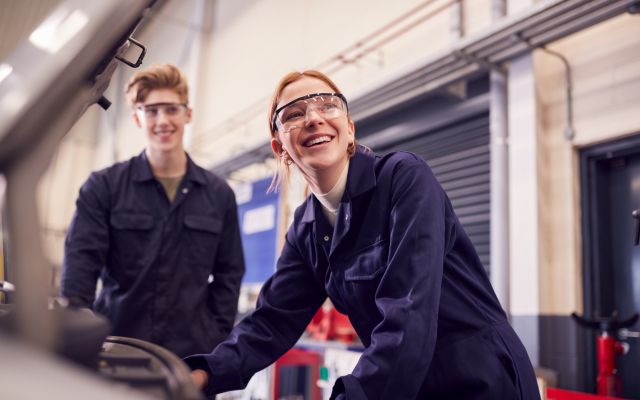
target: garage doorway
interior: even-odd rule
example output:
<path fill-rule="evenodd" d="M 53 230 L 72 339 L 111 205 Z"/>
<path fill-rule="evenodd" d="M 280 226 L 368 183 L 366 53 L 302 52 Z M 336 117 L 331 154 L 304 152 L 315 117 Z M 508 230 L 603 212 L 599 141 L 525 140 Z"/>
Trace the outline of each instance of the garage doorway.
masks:
<path fill-rule="evenodd" d="M 583 250 L 584 313 L 587 318 L 596 315 L 607 317 L 616 312 L 619 319 L 627 319 L 635 312 L 640 312 L 640 246 L 633 246 L 634 221 L 631 214 L 633 210 L 640 209 L 640 135 L 594 146 L 581 151 L 582 214 Z M 618 373 L 622 380 L 622 398 L 640 399 L 640 339 L 630 338 L 626 340 L 630 347 L 629 353 L 617 358 Z M 586 351 L 588 363 L 586 374 L 589 387 L 594 392 L 597 373 L 596 332 L 587 332 Z M 629 329 L 640 332 L 640 323 Z"/>

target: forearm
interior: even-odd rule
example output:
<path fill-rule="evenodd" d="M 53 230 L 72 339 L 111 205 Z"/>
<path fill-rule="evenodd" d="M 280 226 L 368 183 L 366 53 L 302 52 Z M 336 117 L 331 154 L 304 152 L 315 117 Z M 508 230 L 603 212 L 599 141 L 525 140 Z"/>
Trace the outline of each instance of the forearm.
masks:
<path fill-rule="evenodd" d="M 86 308 L 92 308 L 95 297 L 97 282 L 97 276 L 79 268 L 72 268 L 68 266 L 63 266 L 63 272 L 61 276 L 60 291 L 60 296 L 69 300 L 70 304 L 75 307 Z"/>
<path fill-rule="evenodd" d="M 90 308 L 92 307 L 95 296 L 97 281 L 102 265 L 102 258 L 101 254 L 103 250 L 98 248 L 88 249 L 80 249 L 80 244 L 73 240 L 65 245 L 65 255 L 62 268 L 60 288 L 60 296 L 71 300 L 74 306 Z"/>
<path fill-rule="evenodd" d="M 217 328 L 224 341 L 233 327 L 235 320 L 242 276 L 237 274 L 224 274 L 220 273 L 214 275 L 214 281 L 210 285 L 209 290 L 208 307 L 213 318 L 216 322 Z"/>
<path fill-rule="evenodd" d="M 76 203 L 77 209 L 69 226 L 65 241 L 64 256 L 61 280 L 61 296 L 72 299 L 78 302 L 77 306 L 91 308 L 94 302 L 97 279 L 101 269 L 105 266 L 109 249 L 109 227 L 108 220 L 109 208 L 105 201 L 105 190 L 93 174 L 82 187 Z"/>
<path fill-rule="evenodd" d="M 193 369 L 200 369 L 211 374 L 205 392 L 208 396 L 226 391 L 242 389 L 246 386 L 250 378 L 257 372 L 267 367 L 273 363 L 294 345 L 299 338 L 311 319 L 326 297 L 321 294 L 315 296 L 307 306 L 297 309 L 290 309 L 282 308 L 269 304 L 262 295 L 258 308 L 235 327 L 226 341 L 217 346 L 211 354 L 186 357 L 185 362 Z M 270 290 L 269 281 L 263 290 Z M 306 299 L 301 299 L 299 303 L 307 303 Z"/>
<path fill-rule="evenodd" d="M 218 247 L 218 252 L 214 261 L 213 281 L 210 285 L 208 305 L 218 325 L 220 332 L 226 337 L 233 326 L 237 310 L 237 306 L 242 279 L 245 271 L 244 259 L 236 207 L 233 201 L 225 214 L 224 227 Z"/>
<path fill-rule="evenodd" d="M 278 262 L 278 271 L 264 284 L 260 293 L 256 310 L 237 325 L 232 331 L 227 340 L 215 348 L 211 354 L 188 357 L 184 360 L 193 369 L 203 369 L 212 375 L 205 392 L 208 396 L 225 391 L 240 389 L 246 385 L 253 374 L 265 368 L 274 362 L 295 344 L 315 313 L 327 297 L 323 286 L 319 285 L 300 258 L 299 254 L 287 241 Z"/>

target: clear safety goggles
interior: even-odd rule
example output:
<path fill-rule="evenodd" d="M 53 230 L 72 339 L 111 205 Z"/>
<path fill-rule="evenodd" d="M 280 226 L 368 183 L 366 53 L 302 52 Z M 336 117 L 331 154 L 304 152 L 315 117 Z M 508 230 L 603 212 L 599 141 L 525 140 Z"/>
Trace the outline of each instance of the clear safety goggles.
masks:
<path fill-rule="evenodd" d="M 348 108 L 346 99 L 342 94 L 336 93 L 319 93 L 315 94 L 310 94 L 296 99 L 284 105 L 276 110 L 273 119 L 273 125 L 279 132 L 289 132 L 297 130 L 303 127 L 307 123 L 310 111 L 315 111 L 323 120 L 329 120 L 344 116 L 348 114 Z"/>
<path fill-rule="evenodd" d="M 149 121 L 155 121 L 161 113 L 170 118 L 176 117 L 184 113 L 187 108 L 187 104 L 179 103 L 157 103 L 155 104 L 141 105 L 136 108 L 136 113 L 139 118 L 144 118 Z"/>

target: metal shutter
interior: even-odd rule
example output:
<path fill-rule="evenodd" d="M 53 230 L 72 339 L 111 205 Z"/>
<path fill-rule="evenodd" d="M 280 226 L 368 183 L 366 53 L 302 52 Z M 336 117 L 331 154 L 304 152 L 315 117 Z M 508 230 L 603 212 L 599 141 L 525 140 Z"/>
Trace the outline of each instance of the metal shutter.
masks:
<path fill-rule="evenodd" d="M 426 160 L 449 197 L 460 221 L 475 247 L 486 270 L 490 269 L 490 138 L 488 113 L 484 113 L 473 118 L 466 119 L 438 130 L 427 132 L 412 139 L 381 148 L 372 148 L 377 153 L 385 153 L 398 150 L 411 151 Z"/>

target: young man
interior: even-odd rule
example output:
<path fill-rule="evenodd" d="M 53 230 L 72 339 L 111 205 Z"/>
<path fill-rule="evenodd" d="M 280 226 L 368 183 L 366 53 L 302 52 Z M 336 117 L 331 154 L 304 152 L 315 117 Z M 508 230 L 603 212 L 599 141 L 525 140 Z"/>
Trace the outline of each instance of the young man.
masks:
<path fill-rule="evenodd" d="M 166 64 L 153 64 L 147 69 L 136 73 L 126 85 L 125 90 L 134 120 L 143 131 L 147 142 L 147 148 L 138 156 L 92 174 L 80 190 L 76 212 L 67 234 L 61 282 L 61 295 L 69 300 L 72 305 L 89 308 L 108 317 L 113 326 L 112 335 L 137 338 L 161 345 L 181 357 L 196 353 L 210 353 L 217 344 L 226 339 L 233 325 L 244 267 L 236 204 L 234 194 L 225 181 L 196 165 L 185 152 L 183 145 L 184 126 L 191 121 L 192 110 L 188 106 L 188 89 L 185 77 L 176 67 Z M 102 279 L 103 287 L 98 298 L 94 301 L 98 275 Z"/>

